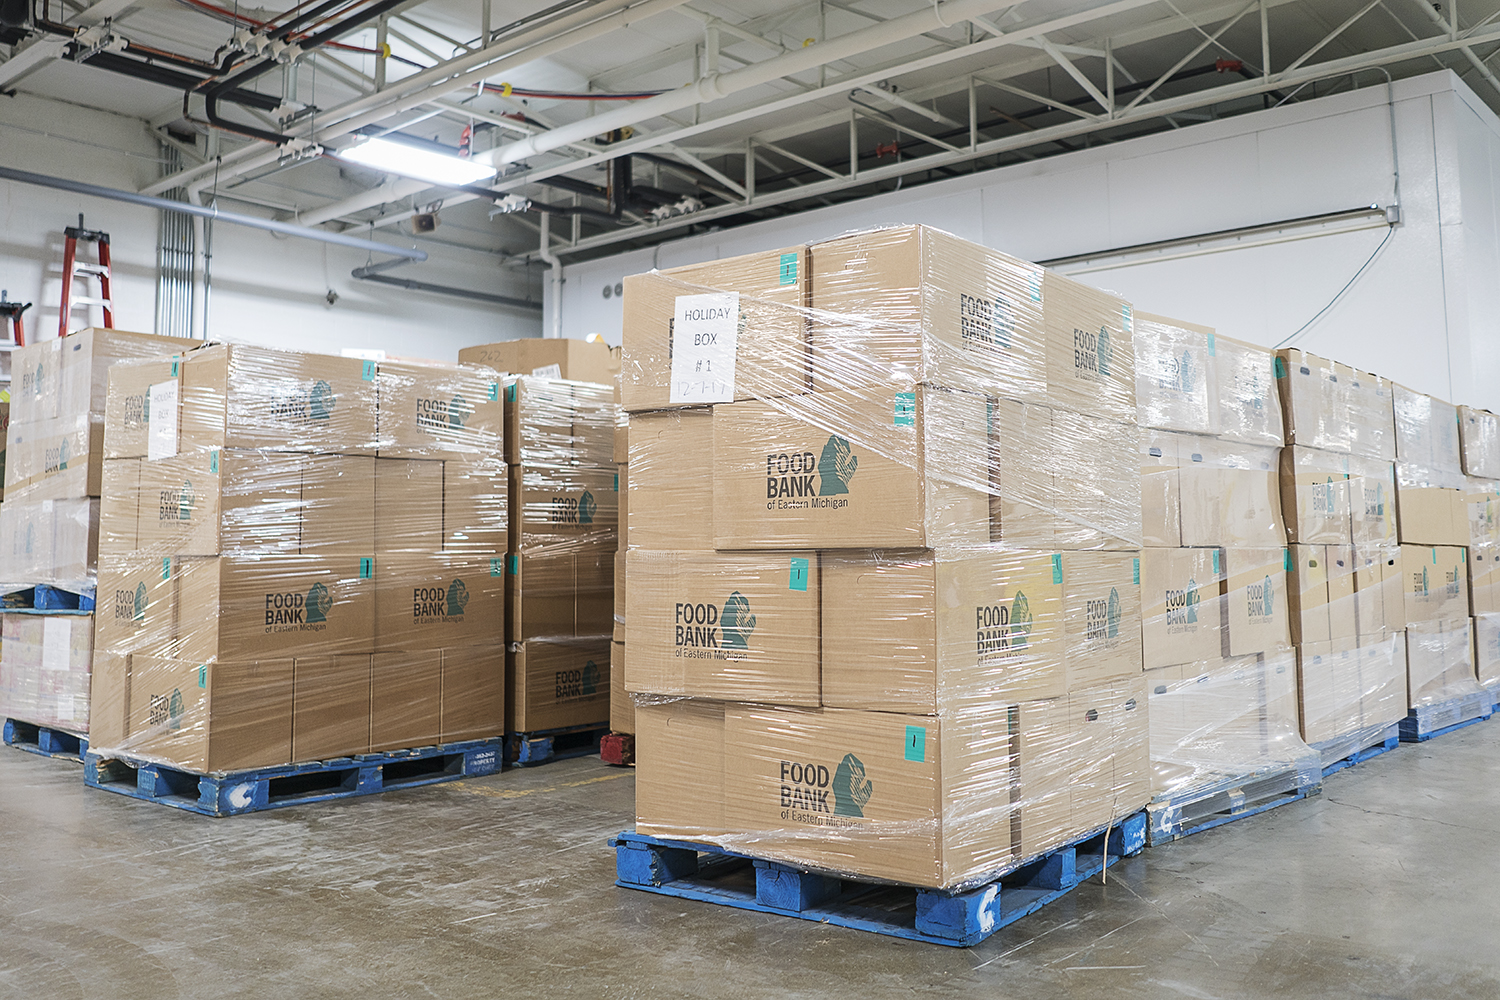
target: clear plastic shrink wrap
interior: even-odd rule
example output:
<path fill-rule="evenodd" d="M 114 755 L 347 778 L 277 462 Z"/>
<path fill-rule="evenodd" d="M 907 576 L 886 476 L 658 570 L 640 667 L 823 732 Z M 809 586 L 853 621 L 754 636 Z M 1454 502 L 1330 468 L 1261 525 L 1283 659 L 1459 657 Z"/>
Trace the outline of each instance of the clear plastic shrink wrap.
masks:
<path fill-rule="evenodd" d="M 503 379 L 490 368 L 372 361 L 218 344 L 176 357 L 118 364 L 110 371 L 101 525 L 92 744 L 99 752 L 162 761 L 197 773 L 249 768 L 499 735 L 504 729 L 504 581 L 509 505 L 503 447 Z"/>
<path fill-rule="evenodd" d="M 629 414 L 625 682 L 636 698 L 638 830 L 869 879 L 951 888 L 974 885 L 1141 809 L 1150 797 L 1146 692 L 1140 657 L 1140 480 L 1130 306 L 1119 299 L 929 228 L 904 227 L 627 279 L 621 398 Z"/>

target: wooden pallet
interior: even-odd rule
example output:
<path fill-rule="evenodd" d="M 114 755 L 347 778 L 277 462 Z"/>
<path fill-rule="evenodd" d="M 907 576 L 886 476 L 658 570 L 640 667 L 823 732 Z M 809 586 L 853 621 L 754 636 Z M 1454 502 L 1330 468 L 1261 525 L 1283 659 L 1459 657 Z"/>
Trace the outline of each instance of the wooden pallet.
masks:
<path fill-rule="evenodd" d="M 54 614 L 61 612 L 92 613 L 95 608 L 96 590 L 72 591 L 46 584 L 39 584 L 34 586 L 6 594 L 0 600 L 0 611 L 10 612 L 17 611 Z"/>
<path fill-rule="evenodd" d="M 82 762 L 88 743 L 86 736 L 54 728 L 6 718 L 3 724 L 3 741 L 6 745 L 42 756 L 67 759 Z"/>
<path fill-rule="evenodd" d="M 600 744 L 600 757 L 604 763 L 620 766 L 635 766 L 635 738 L 633 734 L 623 733 L 611 733 L 602 738 Z"/>
<path fill-rule="evenodd" d="M 1157 797 L 1146 809 L 1149 817 L 1148 842 L 1153 846 L 1169 842 L 1258 814 L 1320 793 L 1323 774 L 1321 754 L 1309 753 L 1288 764 L 1274 766 L 1243 774 L 1219 777 L 1188 789 Z"/>
<path fill-rule="evenodd" d="M 1410 710 L 1410 714 L 1399 723 L 1400 741 L 1409 743 L 1422 742 L 1489 719 L 1496 709 L 1493 697 L 1485 690 L 1430 705 L 1424 705 Z"/>
<path fill-rule="evenodd" d="M 567 758 L 599 754 L 601 739 L 609 733 L 608 725 L 594 724 L 589 725 L 507 734 L 505 741 L 505 762 L 517 766 L 533 766 Z"/>
<path fill-rule="evenodd" d="M 1332 774 L 1356 765 L 1395 749 L 1400 745 L 1400 732 L 1398 723 L 1390 726 L 1376 734 L 1364 745 L 1358 749 L 1323 766 L 1323 774 L 1325 778 Z M 1328 752 L 1334 750 L 1341 741 L 1335 740 L 1310 745 L 1318 750 L 1326 762 Z"/>
<path fill-rule="evenodd" d="M 1146 813 L 1140 812 L 995 877 L 978 888 L 957 892 L 871 882 L 800 868 L 700 844 L 668 840 L 626 832 L 608 841 L 616 850 L 617 886 L 959 948 L 975 945 L 1001 929 L 1057 899 L 1123 857 L 1140 853 L 1146 842 Z"/>
<path fill-rule="evenodd" d="M 497 738 L 353 756 L 321 761 L 203 775 L 131 756 L 86 753 L 84 782 L 92 787 L 216 818 L 282 807 L 369 795 L 395 789 L 496 773 L 501 768 L 502 742 Z"/>

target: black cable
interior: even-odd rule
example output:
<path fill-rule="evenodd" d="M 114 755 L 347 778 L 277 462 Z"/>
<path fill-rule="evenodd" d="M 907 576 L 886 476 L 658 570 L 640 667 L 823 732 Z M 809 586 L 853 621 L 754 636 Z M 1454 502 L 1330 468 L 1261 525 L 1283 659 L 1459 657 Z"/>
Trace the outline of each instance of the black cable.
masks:
<path fill-rule="evenodd" d="M 1375 249 L 1370 256 L 1332 299 L 1299 329 L 1277 344 L 1273 349 L 1279 349 L 1298 337 L 1333 307 L 1368 268 L 1384 248 L 1395 231 L 1395 225 L 1388 225 L 1387 233 L 1380 243 Z"/>

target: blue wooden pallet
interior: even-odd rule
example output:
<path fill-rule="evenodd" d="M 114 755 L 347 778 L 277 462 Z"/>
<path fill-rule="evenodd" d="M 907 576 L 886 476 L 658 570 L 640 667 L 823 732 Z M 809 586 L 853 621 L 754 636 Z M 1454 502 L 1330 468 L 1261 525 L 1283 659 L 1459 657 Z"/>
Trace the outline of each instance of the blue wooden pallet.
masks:
<path fill-rule="evenodd" d="M 1446 701 L 1411 709 L 1407 718 L 1400 721 L 1400 740 L 1405 743 L 1422 742 L 1477 723 L 1489 719 L 1496 709 L 1492 695 L 1486 691 L 1479 691 Z"/>
<path fill-rule="evenodd" d="M 295 805 L 374 794 L 393 789 L 496 773 L 501 768 L 502 742 L 496 738 L 353 756 L 322 761 L 213 774 L 199 774 L 128 756 L 86 754 L 84 777 L 89 786 L 213 817 L 236 815 Z"/>
<path fill-rule="evenodd" d="M 29 611 L 37 613 L 50 613 L 65 612 L 90 613 L 94 611 L 96 591 L 91 588 L 80 592 L 67 590 L 50 585 L 40 584 L 7 594 L 0 601 L 0 611 Z"/>
<path fill-rule="evenodd" d="M 1289 763 L 1261 769 L 1250 773 L 1222 777 L 1188 789 L 1159 797 L 1148 806 L 1148 842 L 1153 846 L 1169 842 L 1252 816 L 1320 793 L 1323 775 L 1321 754 L 1310 752 Z"/>
<path fill-rule="evenodd" d="M 1384 730 L 1372 739 L 1371 743 L 1324 766 L 1322 774 L 1325 778 L 1334 773 L 1361 763 L 1395 749 L 1400 745 L 1400 726 L 1398 722 Z M 1313 748 L 1322 752 L 1340 741 L 1329 741 L 1325 743 L 1312 744 Z"/>
<path fill-rule="evenodd" d="M 506 763 L 518 766 L 533 766 L 557 760 L 599 754 L 601 739 L 610 732 L 608 724 L 587 725 L 518 733 L 508 733 L 506 737 Z"/>
<path fill-rule="evenodd" d="M 18 749 L 44 756 L 71 759 L 81 762 L 88 746 L 87 737 L 48 727 L 6 718 L 3 725 L 3 743 Z"/>
<path fill-rule="evenodd" d="M 608 841 L 616 850 L 617 886 L 960 948 L 975 945 L 1002 928 L 1052 902 L 1119 859 L 1139 853 L 1146 844 L 1146 814 L 1136 812 L 1108 830 L 1102 829 L 1000 876 L 976 889 L 954 892 L 849 879 L 731 852 L 709 845 L 660 839 L 626 831 Z"/>

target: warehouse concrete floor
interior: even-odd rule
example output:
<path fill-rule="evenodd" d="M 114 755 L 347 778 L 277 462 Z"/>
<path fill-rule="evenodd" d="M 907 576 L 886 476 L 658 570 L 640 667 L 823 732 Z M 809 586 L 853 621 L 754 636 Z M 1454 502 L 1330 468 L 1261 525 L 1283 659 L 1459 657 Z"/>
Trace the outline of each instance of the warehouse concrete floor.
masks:
<path fill-rule="evenodd" d="M 971 950 L 950 949 L 614 888 L 606 837 L 631 822 L 633 775 L 588 758 L 340 803 L 300 807 L 217 821 L 84 788 L 76 765 L 0 748 L 0 997 L 30 1000 L 257 997 L 339 998 L 529 996 L 628 998 L 970 995 L 1027 998 L 1487 998 L 1500 997 L 1500 864 L 1500 722 L 1489 722 L 1414 748 L 1409 746 L 1329 779 L 1323 796 L 1144 853 Z"/>

